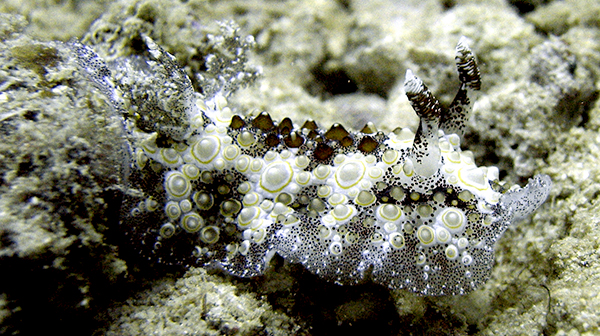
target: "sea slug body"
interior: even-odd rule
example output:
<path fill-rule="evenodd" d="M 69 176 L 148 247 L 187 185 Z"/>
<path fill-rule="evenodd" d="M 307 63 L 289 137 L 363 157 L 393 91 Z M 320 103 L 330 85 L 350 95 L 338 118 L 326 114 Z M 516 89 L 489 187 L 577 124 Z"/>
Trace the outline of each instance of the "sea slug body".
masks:
<path fill-rule="evenodd" d="M 266 112 L 250 118 L 233 113 L 226 100 L 227 91 L 200 98 L 192 92 L 190 79 L 175 65 L 174 58 L 149 39 L 143 37 L 150 51 L 148 60 L 138 58 L 107 65 L 100 63 L 89 48 L 79 45 L 73 46 L 91 78 L 114 102 L 117 108 L 127 109 L 125 123 L 131 134 L 133 165 L 129 180 L 140 193 L 125 197 L 121 224 L 142 255 L 150 260 L 171 264 L 206 265 L 220 268 L 234 275 L 248 277 L 262 275 L 275 252 L 289 261 L 301 263 L 313 273 L 340 284 L 355 284 L 368 279 L 392 288 L 403 288 L 425 295 L 452 295 L 470 293 L 489 278 L 494 261 L 494 245 L 511 223 L 534 212 L 547 198 L 551 184 L 549 176 L 537 175 L 523 188 L 515 187 L 506 191 L 497 190 L 498 169 L 494 167 L 477 167 L 470 152 L 461 150 L 460 141 L 471 106 L 467 93 L 480 88 L 480 77 L 474 56 L 463 37 L 456 46 L 456 62 L 461 86 L 449 109 L 443 109 L 426 85 L 408 69 L 404 87 L 410 102 L 420 119 L 419 130 L 399 129 L 386 135 L 368 124 L 359 132 L 350 132 L 337 123 L 328 130 L 321 130 L 311 119 L 299 127 L 288 118 L 276 122 Z M 176 95 L 177 101 L 141 103 L 133 74 L 149 73 L 144 66 L 160 66 L 164 73 L 158 75 Z M 109 79 L 105 69 L 109 68 L 116 79 Z"/>

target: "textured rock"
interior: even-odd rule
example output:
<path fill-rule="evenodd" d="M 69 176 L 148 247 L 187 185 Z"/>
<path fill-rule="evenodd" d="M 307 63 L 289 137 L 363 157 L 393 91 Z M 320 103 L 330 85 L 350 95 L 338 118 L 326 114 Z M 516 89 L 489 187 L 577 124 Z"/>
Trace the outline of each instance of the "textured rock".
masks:
<path fill-rule="evenodd" d="M 219 33 L 214 20 L 234 18 L 245 34 L 254 34 L 258 44 L 257 56 L 252 56 L 252 63 L 263 65 L 264 79 L 230 99 L 232 105 L 255 106 L 258 111 L 267 110 L 279 121 L 288 116 L 297 121 L 312 118 L 327 128 L 341 118 L 333 117 L 327 88 L 311 92 L 311 87 L 331 87 L 329 83 L 350 78 L 342 60 L 352 60 L 347 40 L 363 41 L 364 46 L 396 53 L 405 53 L 412 45 L 414 58 L 386 55 L 407 63 L 399 69 L 396 63 L 379 62 L 378 66 L 400 74 L 409 67 L 429 84 L 442 103 L 448 103 L 455 91 L 451 50 L 459 35 L 469 36 L 480 61 L 484 83 L 468 129 L 466 146 L 474 151 L 477 164 L 501 166 L 501 177 L 521 183 L 534 172 L 550 174 L 554 183 L 550 201 L 533 217 L 507 231 L 497 247 L 497 262 L 490 281 L 479 290 L 467 296 L 431 299 L 396 293 L 400 322 L 388 323 L 405 333 L 436 332 L 443 334 L 510 334 L 539 333 L 567 335 L 598 334 L 596 274 L 595 268 L 598 189 L 598 130 L 600 109 L 593 95 L 585 102 L 586 106 L 568 125 L 554 123 L 556 100 L 550 91 L 531 80 L 529 69 L 531 65 L 530 50 L 544 42 L 554 46 L 556 42 L 535 31 L 551 32 L 567 45 L 577 64 L 572 83 L 597 91 L 600 59 L 599 32 L 593 1 L 556 1 L 538 7 L 524 18 L 503 1 L 476 3 L 469 1 L 435 1 L 400 7 L 397 1 L 358 1 L 276 2 L 250 1 L 189 1 L 182 6 L 198 9 L 191 14 L 181 10 L 182 3 L 165 1 L 175 14 L 160 12 L 151 28 L 155 40 L 166 47 L 186 67 L 199 69 L 204 60 L 201 53 L 188 57 L 202 38 L 186 34 L 186 25 L 179 30 L 167 22 L 180 22 L 195 14 L 203 28 L 212 25 L 212 33 Z M 278 307 L 300 307 L 302 302 L 310 302 L 314 279 L 284 267 L 272 272 L 284 272 L 284 279 L 295 279 L 289 287 L 273 287 L 269 295 Z M 374 120 L 390 118 L 416 130 L 417 120 L 402 92 L 402 77 L 388 91 L 386 106 Z M 119 10 L 117 4 L 105 12 L 115 17 L 111 23 L 114 29 L 135 14 L 135 10 Z M 294 311 L 295 318 L 307 320 L 321 310 L 309 305 L 304 311 Z M 522 127 L 520 132 L 497 132 L 489 126 L 505 128 Z M 397 123 L 375 124 L 380 130 L 391 131 Z M 517 144 L 517 149 L 498 150 L 504 142 Z M 313 320 L 313 331 L 326 326 L 324 320 Z M 516 113 L 528 115 L 524 122 L 513 119 Z M 335 286 L 317 293 L 338 293 Z M 312 70 L 337 76 L 313 76 Z M 550 288 L 550 309 L 548 314 L 548 293 L 543 286 Z M 409 120 L 401 116 L 402 111 L 409 111 Z M 311 285 L 299 288 L 297 280 Z M 393 42 L 385 39 L 399 33 Z M 169 47 L 173 40 L 178 47 Z M 327 326 L 338 326 L 335 321 Z"/>
<path fill-rule="evenodd" d="M 269 304 L 250 293 L 240 293 L 236 287 L 218 277 L 207 275 L 205 270 L 196 268 L 189 271 L 174 283 L 168 281 L 155 284 L 152 289 L 138 294 L 135 298 L 128 299 L 122 306 L 108 311 L 105 319 L 112 321 L 105 331 L 105 335 L 144 335 L 157 333 L 164 335 L 196 334 L 201 335 L 291 335 L 297 333 L 299 328 L 291 318 L 281 313 L 273 312 Z"/>
<path fill-rule="evenodd" d="M 125 262 L 117 256 L 116 247 L 106 241 L 104 235 L 118 218 L 113 216 L 118 209 L 117 191 L 126 179 L 129 160 L 124 140 L 122 123 L 109 104 L 76 69 L 76 63 L 69 49 L 59 42 L 40 42 L 19 33 L 24 18 L 2 14 L 0 20 L 3 24 L 3 39 L 0 45 L 0 101 L 0 218 L 0 267 L 4 270 L 0 282 L 3 293 L 3 308 L 11 312 L 8 316 L 4 316 L 2 330 L 8 333 L 32 331 L 40 325 L 57 326 L 57 315 L 74 324 L 63 328 L 81 331 L 77 318 L 93 314 L 95 294 L 109 286 L 124 275 L 127 269 Z M 38 323 L 31 324 L 27 316 L 40 315 Z"/>

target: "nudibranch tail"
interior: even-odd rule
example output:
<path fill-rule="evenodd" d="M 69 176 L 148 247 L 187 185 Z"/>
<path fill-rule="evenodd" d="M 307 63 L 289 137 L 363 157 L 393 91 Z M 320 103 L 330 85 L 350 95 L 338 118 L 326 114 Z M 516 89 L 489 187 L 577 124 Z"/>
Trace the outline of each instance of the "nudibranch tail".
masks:
<path fill-rule="evenodd" d="M 404 288 L 423 295 L 453 295 L 469 293 L 489 278 L 494 260 L 494 244 L 512 222 L 535 211 L 547 198 L 551 183 L 547 176 L 536 176 L 525 188 L 515 188 L 503 193 L 494 188 L 498 179 L 498 169 L 494 167 L 476 167 L 472 155 L 460 149 L 460 138 L 470 106 L 466 91 L 479 88 L 479 71 L 473 55 L 462 37 L 458 44 L 456 61 L 461 87 L 450 109 L 444 113 L 428 88 L 409 69 L 404 86 L 408 99 L 421 120 L 416 136 L 409 128 L 385 135 L 369 123 L 361 132 L 353 132 L 336 123 L 325 132 L 311 119 L 299 127 L 288 118 L 278 121 L 265 112 L 253 117 L 235 114 L 227 104 L 227 92 L 201 97 L 193 92 L 188 78 L 177 66 L 173 58 L 148 38 L 143 38 L 150 52 L 145 56 L 134 56 L 108 64 L 114 74 L 88 49 L 78 47 L 81 62 L 93 82 L 110 97 L 118 97 L 116 82 L 128 109 L 124 122 L 130 132 L 134 157 L 130 182 L 138 192 L 125 194 L 121 218 L 122 228 L 143 258 L 166 264 L 215 266 L 237 276 L 248 277 L 264 274 L 274 253 L 289 261 L 301 263 L 313 273 L 340 284 L 356 284 L 368 278 L 391 288 Z"/>
<path fill-rule="evenodd" d="M 108 98 L 115 108 L 122 112 L 122 108 L 120 105 L 120 100 L 117 96 L 117 92 L 115 85 L 112 80 L 110 69 L 102 58 L 91 48 L 77 41 L 75 41 L 67 45 L 72 51 L 80 70 L 89 81 L 103 94 Z"/>
<path fill-rule="evenodd" d="M 440 153 L 438 138 L 438 127 L 440 119 L 441 109 L 438 101 L 433 95 L 426 85 L 408 69 L 406 73 L 404 88 L 406 94 L 414 110 L 421 120 L 413 142 L 412 159 L 415 171 L 419 175 L 426 177 L 433 175 L 439 169 Z"/>

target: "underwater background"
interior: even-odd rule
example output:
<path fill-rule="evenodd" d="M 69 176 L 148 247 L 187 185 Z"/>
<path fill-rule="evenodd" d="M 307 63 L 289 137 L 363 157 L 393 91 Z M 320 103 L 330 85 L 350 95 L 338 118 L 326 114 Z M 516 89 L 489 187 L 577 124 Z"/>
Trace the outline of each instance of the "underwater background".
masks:
<path fill-rule="evenodd" d="M 20 1 L 0 0 L 0 302 L 0 333 L 26 335 L 48 331 L 85 335 L 328 335 L 346 332 L 368 332 L 384 335 L 594 335 L 600 333 L 599 197 L 600 193 L 600 103 L 600 3 L 594 1 L 356 1 L 348 0 L 264 1 L 141 0 L 134 1 Z M 219 23 L 234 20 L 241 36 L 254 35 L 255 47 L 248 51 L 248 64 L 261 69 L 262 76 L 229 97 L 229 105 L 245 114 L 266 111 L 277 121 L 289 116 L 298 125 L 311 118 L 326 130 L 335 122 L 357 131 L 368 121 L 386 133 L 402 126 L 416 130 L 419 121 L 403 92 L 404 73 L 409 68 L 422 79 L 445 107 L 450 104 L 457 88 L 453 50 L 460 36 L 466 36 L 478 60 L 482 79 L 481 91 L 470 99 L 475 103 L 461 148 L 471 150 L 478 165 L 498 166 L 502 182 L 523 185 L 535 174 L 549 174 L 553 183 L 549 199 L 531 216 L 511 226 L 495 246 L 496 261 L 491 279 L 475 291 L 465 296 L 423 297 L 404 290 L 391 290 L 368 282 L 357 286 L 339 286 L 316 277 L 301 266 L 275 257 L 265 275 L 247 280 L 204 268 L 158 265 L 138 256 L 134 241 L 125 238 L 118 217 L 129 164 L 122 140 L 122 125 L 105 96 L 81 74 L 69 43 L 76 39 L 92 48 L 107 61 L 135 53 L 140 34 L 146 34 L 175 57 L 199 92 L 197 74 L 207 73 L 207 55 L 226 58 L 228 51 L 211 42 L 226 34 Z"/>

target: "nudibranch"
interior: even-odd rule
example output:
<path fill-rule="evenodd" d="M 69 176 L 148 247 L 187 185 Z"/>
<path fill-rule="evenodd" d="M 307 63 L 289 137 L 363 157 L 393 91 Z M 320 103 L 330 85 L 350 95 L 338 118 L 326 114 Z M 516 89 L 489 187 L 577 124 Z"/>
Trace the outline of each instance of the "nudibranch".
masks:
<path fill-rule="evenodd" d="M 525 187 L 501 188 L 498 183 L 499 173 L 497 167 L 476 167 L 472 152 L 460 150 L 460 142 L 471 105 L 467 93 L 480 88 L 480 74 L 474 57 L 463 36 L 456 46 L 456 62 L 460 87 L 450 107 L 444 110 L 424 83 L 408 69 L 404 85 L 405 92 L 421 122 L 415 134 L 407 127 L 385 135 L 369 123 L 359 132 L 346 130 L 341 124 L 335 124 L 328 130 L 319 129 L 315 121 L 309 120 L 299 127 L 288 118 L 276 122 L 266 111 L 253 117 L 236 114 L 228 105 L 225 91 L 206 98 L 193 92 L 191 81 L 175 63 L 175 59 L 147 37 L 143 37 L 149 51 L 145 59 L 141 56 L 106 65 L 90 48 L 77 44 L 73 45 L 80 63 L 88 75 L 125 115 L 124 121 L 130 134 L 132 163 L 129 179 L 133 191 L 126 193 L 121 223 L 132 243 L 146 259 L 161 263 L 218 267 L 235 276 L 252 277 L 263 274 L 275 253 L 290 262 L 300 263 L 311 272 L 339 284 L 355 284 L 368 279 L 394 289 L 403 288 L 424 295 L 457 295 L 473 291 L 490 277 L 496 242 L 511 223 L 532 213 L 547 199 L 551 184 L 550 177 L 543 175 L 534 176 Z M 146 78 L 164 82 L 159 87 L 149 87 Z M 151 89 L 160 91 L 164 101 L 148 93 Z"/>

